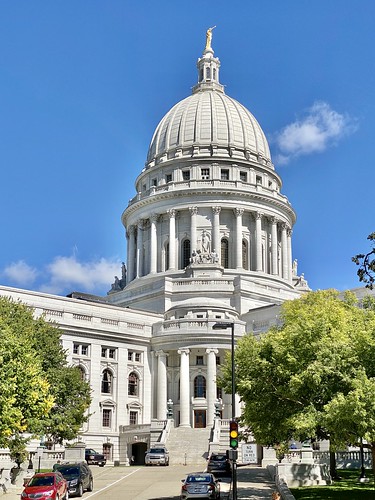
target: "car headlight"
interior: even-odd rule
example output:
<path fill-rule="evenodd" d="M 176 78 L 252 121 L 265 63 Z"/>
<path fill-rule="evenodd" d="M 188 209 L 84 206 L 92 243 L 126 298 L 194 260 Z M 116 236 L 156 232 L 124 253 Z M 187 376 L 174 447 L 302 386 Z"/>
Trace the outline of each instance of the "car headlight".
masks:
<path fill-rule="evenodd" d="M 48 490 L 50 491 L 46 491 L 42 494 L 44 494 L 44 496 L 48 497 L 52 497 L 54 494 L 55 493 L 54 490 Z"/>
<path fill-rule="evenodd" d="M 74 480 L 73 478 L 70 482 L 69 480 L 69 485 L 72 486 L 73 486 L 77 485 L 78 481 L 78 480 L 76 477 Z"/>

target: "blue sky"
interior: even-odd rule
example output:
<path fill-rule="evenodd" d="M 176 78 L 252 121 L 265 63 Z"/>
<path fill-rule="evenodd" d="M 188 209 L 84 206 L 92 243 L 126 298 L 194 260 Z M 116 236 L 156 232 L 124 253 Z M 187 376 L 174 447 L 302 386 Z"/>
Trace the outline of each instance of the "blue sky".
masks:
<path fill-rule="evenodd" d="M 298 258 L 298 272 L 304 275 L 313 290 L 331 287 L 341 290 L 359 286 L 352 255 L 369 250 L 367 235 L 374 231 L 373 172 L 375 117 L 374 21 L 375 3 L 371 0 L 276 0 L 188 1 L 69 0 L 59 1 L 1 0 L 0 5 L 0 205 L 1 215 L 0 284 L 66 295 L 74 290 L 105 294 L 126 257 L 126 241 L 120 216 L 135 193 L 134 180 L 144 166 L 149 142 L 160 119 L 178 101 L 189 95 L 197 80 L 196 63 L 204 48 L 206 28 L 215 25 L 213 47 L 222 64 L 220 78 L 228 94 L 246 106 L 256 117 L 269 139 L 274 164 L 283 181 L 283 191 L 298 214 L 293 233 L 293 258 Z"/>

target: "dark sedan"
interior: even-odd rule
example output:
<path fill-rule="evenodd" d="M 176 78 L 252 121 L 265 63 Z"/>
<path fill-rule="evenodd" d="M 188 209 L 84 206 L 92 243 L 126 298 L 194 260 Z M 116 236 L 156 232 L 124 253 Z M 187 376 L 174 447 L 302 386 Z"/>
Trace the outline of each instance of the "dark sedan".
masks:
<path fill-rule="evenodd" d="M 226 476 L 231 476 L 231 466 L 226 454 L 221 454 L 217 453 L 211 455 L 208 461 L 207 466 L 207 472 L 212 473 L 217 476 L 221 475 Z"/>
<path fill-rule="evenodd" d="M 90 469 L 87 464 L 82 462 L 83 463 L 65 464 L 57 464 L 54 466 L 54 470 L 57 470 L 66 480 L 68 484 L 69 495 L 75 495 L 81 497 L 84 491 L 86 490 L 90 492 L 93 490 L 93 478 L 92 473 Z"/>

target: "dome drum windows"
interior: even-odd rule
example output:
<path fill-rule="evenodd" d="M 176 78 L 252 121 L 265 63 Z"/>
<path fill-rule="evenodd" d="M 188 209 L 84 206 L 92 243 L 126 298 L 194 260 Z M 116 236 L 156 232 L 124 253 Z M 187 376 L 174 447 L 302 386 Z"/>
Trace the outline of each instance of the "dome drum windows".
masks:
<path fill-rule="evenodd" d="M 112 392 L 113 379 L 113 375 L 111 371 L 109 369 L 105 369 L 102 374 L 101 387 L 101 392 L 104 394 L 111 394 Z"/>

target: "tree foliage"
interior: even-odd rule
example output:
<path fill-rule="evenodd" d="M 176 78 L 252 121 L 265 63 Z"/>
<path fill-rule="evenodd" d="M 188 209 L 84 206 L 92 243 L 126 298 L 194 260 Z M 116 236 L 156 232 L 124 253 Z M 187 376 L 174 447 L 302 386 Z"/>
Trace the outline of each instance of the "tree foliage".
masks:
<path fill-rule="evenodd" d="M 52 438 L 55 442 L 74 438 L 87 417 L 86 411 L 90 403 L 90 387 L 86 382 L 82 381 L 78 370 L 67 365 L 66 354 L 62 347 L 60 340 L 61 333 L 59 329 L 42 318 L 34 319 L 32 309 L 19 302 L 15 302 L 2 296 L 0 302 L 0 446 L 7 447 L 19 454 L 25 443 L 22 434 L 26 432 L 33 434 L 45 434 Z"/>
<path fill-rule="evenodd" d="M 358 254 L 351 259 L 355 264 L 359 266 L 357 273 L 360 282 L 364 282 L 366 287 L 370 289 L 373 289 L 375 281 L 375 232 L 371 234 L 366 238 L 372 242 L 372 249 L 366 254 Z"/>
<path fill-rule="evenodd" d="M 372 307 L 357 308 L 355 295 L 347 293 L 342 301 L 334 289 L 309 293 L 297 300 L 285 302 L 282 307 L 280 327 L 275 327 L 258 339 L 249 334 L 239 341 L 235 353 L 236 375 L 236 390 L 245 403 L 243 421 L 250 429 L 258 442 L 264 445 L 278 446 L 293 439 L 302 440 L 319 438 L 329 438 L 332 444 L 338 446 L 344 443 L 358 444 L 359 438 L 367 439 L 369 448 L 375 449 L 374 423 L 375 415 L 374 395 L 375 365 L 373 361 L 375 353 L 375 312 Z M 224 381 L 226 389 L 230 391 L 231 370 L 229 361 L 224 368 Z"/>

